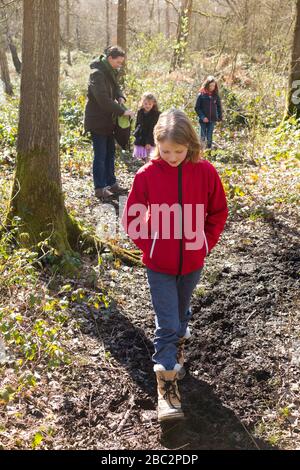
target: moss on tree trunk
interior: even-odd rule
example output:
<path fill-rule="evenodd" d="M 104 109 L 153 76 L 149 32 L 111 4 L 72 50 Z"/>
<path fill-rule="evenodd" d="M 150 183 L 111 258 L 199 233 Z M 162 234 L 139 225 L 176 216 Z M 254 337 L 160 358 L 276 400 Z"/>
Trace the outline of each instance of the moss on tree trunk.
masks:
<path fill-rule="evenodd" d="M 19 241 L 24 245 L 29 246 L 33 246 L 44 240 L 48 239 L 50 244 L 56 249 L 58 255 L 62 255 L 66 251 L 72 250 L 68 239 L 68 235 L 65 217 L 66 213 L 64 203 L 61 187 L 59 183 L 50 179 L 46 171 L 37 172 L 34 168 L 36 158 L 41 163 L 40 155 L 36 152 L 33 154 L 18 154 L 17 165 L 11 197 L 11 202 L 7 217 L 6 225 L 10 225 L 12 217 L 18 216 L 21 220 L 19 233 L 22 234 Z M 31 162 L 33 171 L 30 171 Z"/>

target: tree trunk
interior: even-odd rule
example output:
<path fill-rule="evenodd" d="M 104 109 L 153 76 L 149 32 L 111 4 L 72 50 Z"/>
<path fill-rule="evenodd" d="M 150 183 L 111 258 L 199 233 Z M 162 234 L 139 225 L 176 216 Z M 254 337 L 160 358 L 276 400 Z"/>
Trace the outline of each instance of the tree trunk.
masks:
<path fill-rule="evenodd" d="M 80 50 L 81 50 L 81 25 L 80 21 L 81 17 L 81 6 L 79 2 L 77 1 L 76 0 L 74 7 L 75 25 L 76 45 L 77 49 Z"/>
<path fill-rule="evenodd" d="M 1 21 L 4 23 L 5 27 L 5 32 L 6 38 L 11 54 L 14 66 L 17 73 L 20 74 L 21 72 L 21 67 L 22 65 L 20 60 L 18 56 L 17 49 L 15 45 L 11 35 L 9 21 L 8 17 L 3 1 L 1 2 L 2 8 L 2 9 L 0 17 Z"/>
<path fill-rule="evenodd" d="M 149 32 L 150 36 L 151 36 L 153 32 L 154 14 L 155 0 L 151 0 L 153 1 L 149 2 Z"/>
<path fill-rule="evenodd" d="M 17 49 L 11 36 L 8 34 L 7 38 L 13 62 L 15 69 L 18 74 L 21 74 L 22 64 L 19 58 L 18 54 Z"/>
<path fill-rule="evenodd" d="M 13 95 L 13 88 L 11 83 L 10 78 L 8 63 L 6 52 L 6 46 L 4 38 L 2 34 L 0 32 L 0 64 L 1 80 L 3 80 L 5 93 L 11 96 Z"/>
<path fill-rule="evenodd" d="M 166 36 L 169 40 L 170 36 L 170 7 L 169 3 L 166 3 L 165 9 L 166 25 Z"/>
<path fill-rule="evenodd" d="M 157 9 L 158 25 L 158 33 L 161 33 L 161 15 L 160 4 L 160 0 L 157 0 Z"/>
<path fill-rule="evenodd" d="M 248 34 L 249 14 L 249 0 L 245 0 L 243 12 L 242 17 L 243 15 L 242 26 L 242 43 L 243 51 L 248 51 L 249 39 Z"/>
<path fill-rule="evenodd" d="M 177 39 L 171 63 L 171 71 L 175 70 L 177 67 L 181 67 L 183 64 L 188 43 L 188 42 L 192 12 L 193 2 L 192 0 L 181 0 L 181 9 L 180 14 L 178 20 L 177 31 L 176 35 Z"/>
<path fill-rule="evenodd" d="M 9 212 L 7 218 L 7 225 L 11 223 L 12 217 L 17 216 L 21 219 L 21 232 L 18 239 L 24 246 L 32 246 L 47 239 L 59 255 L 71 250 L 71 245 L 75 239 L 74 224 L 66 213 L 63 196 L 60 170 L 58 114 L 59 102 L 59 62 L 60 42 L 59 19 L 59 0 L 23 0 L 23 58 L 17 151 L 17 161 Z"/>
<path fill-rule="evenodd" d="M 287 118 L 295 114 L 298 120 L 300 117 L 300 0 L 297 0 L 296 7 L 296 17 L 292 50 L 292 51 L 289 80 L 289 85 L 287 101 L 286 112 L 286 116 Z"/>
<path fill-rule="evenodd" d="M 272 40 L 273 38 L 274 24 L 276 21 L 277 16 L 275 12 L 275 8 L 274 4 L 271 4 L 271 9 L 269 23 L 270 24 L 268 37 L 268 41 L 267 50 L 271 50 L 273 45 Z M 275 27 L 277 26 L 275 23 Z"/>
<path fill-rule="evenodd" d="M 127 19 L 127 0 L 118 0 L 118 10 L 117 31 L 117 42 L 120 47 L 125 51 L 126 51 L 127 45 L 126 35 Z"/>
<path fill-rule="evenodd" d="M 259 19 L 260 15 L 260 4 L 257 4 L 257 8 L 252 10 L 252 25 L 251 30 L 250 49 L 250 54 L 251 60 L 253 59 L 255 52 L 255 43 L 256 45 L 255 37 L 256 29 L 255 31 L 256 24 L 256 20 L 257 16 Z"/>
<path fill-rule="evenodd" d="M 80 17 L 78 16 L 76 16 L 76 41 L 77 49 L 80 50 L 81 50 L 81 34 L 80 21 Z"/>
<path fill-rule="evenodd" d="M 107 48 L 110 44 L 110 8 L 110 0 L 106 0 L 106 46 Z"/>
<path fill-rule="evenodd" d="M 69 66 L 72 66 L 71 49 L 70 27 L 70 0 L 66 0 L 66 32 L 67 52 L 67 62 Z"/>
<path fill-rule="evenodd" d="M 118 0 L 118 6 L 117 29 L 117 43 L 125 52 L 127 47 L 127 10 L 127 0 Z M 126 60 L 119 74 L 119 82 L 121 86 L 125 84 L 124 83 L 126 72 Z"/>

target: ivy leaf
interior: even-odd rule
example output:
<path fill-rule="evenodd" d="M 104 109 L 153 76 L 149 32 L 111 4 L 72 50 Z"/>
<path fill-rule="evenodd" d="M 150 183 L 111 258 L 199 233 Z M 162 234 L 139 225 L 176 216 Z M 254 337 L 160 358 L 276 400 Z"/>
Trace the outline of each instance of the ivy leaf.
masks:
<path fill-rule="evenodd" d="M 32 448 L 35 449 L 42 443 L 43 439 L 43 435 L 39 432 L 37 432 L 34 436 L 34 438 L 32 442 Z"/>

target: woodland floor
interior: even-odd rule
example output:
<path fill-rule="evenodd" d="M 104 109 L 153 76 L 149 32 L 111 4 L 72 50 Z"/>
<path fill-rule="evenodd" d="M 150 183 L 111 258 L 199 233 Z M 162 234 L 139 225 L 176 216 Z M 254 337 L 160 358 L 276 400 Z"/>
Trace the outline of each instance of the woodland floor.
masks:
<path fill-rule="evenodd" d="M 6 416 L 6 430 L 1 441 L 5 447 L 14 448 L 14 438 L 25 436 L 29 429 L 46 423 L 54 429 L 53 437 L 47 437 L 43 448 L 54 449 L 261 449 L 271 448 L 292 449 L 300 448 L 299 393 L 300 336 L 299 285 L 297 278 L 299 271 L 299 241 L 296 230 L 296 221 L 278 214 L 274 217 L 251 220 L 235 215 L 230 217 L 221 241 L 207 259 L 203 275 L 193 298 L 192 338 L 187 349 L 187 365 L 189 372 L 180 387 L 186 419 L 184 423 L 162 430 L 157 422 L 155 380 L 151 361 L 154 318 L 144 269 L 131 267 L 115 263 L 108 254 L 104 256 L 101 268 L 101 288 L 108 293 L 111 300 L 110 307 L 97 312 L 78 306 L 74 314 L 80 321 L 80 329 L 70 338 L 68 346 L 73 358 L 73 363 L 55 370 L 36 387 L 34 394 L 20 405 L 21 418 L 17 419 Z M 86 170 L 80 178 L 66 170 L 62 175 L 68 209 L 74 210 L 81 218 L 96 227 L 100 203 L 93 197 L 92 180 L 88 160 Z M 139 165 L 126 156 L 122 156 L 118 166 L 120 181 L 128 188 Z M 89 273 L 96 260 L 86 255 L 80 280 L 71 280 L 73 286 L 91 288 Z M 58 278 L 52 285 L 53 290 L 58 292 L 62 281 Z"/>

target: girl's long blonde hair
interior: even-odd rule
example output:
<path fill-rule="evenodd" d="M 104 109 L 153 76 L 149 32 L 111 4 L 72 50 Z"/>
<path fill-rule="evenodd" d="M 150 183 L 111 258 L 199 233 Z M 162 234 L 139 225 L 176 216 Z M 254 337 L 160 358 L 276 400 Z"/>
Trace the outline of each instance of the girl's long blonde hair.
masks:
<path fill-rule="evenodd" d="M 187 159 L 194 163 L 200 161 L 203 155 L 203 149 L 198 136 L 191 122 L 184 112 L 180 110 L 174 109 L 161 114 L 157 123 L 154 129 L 154 137 L 156 148 L 152 158 L 155 159 L 160 159 L 158 144 L 166 140 L 169 140 L 175 143 L 188 147 Z"/>

